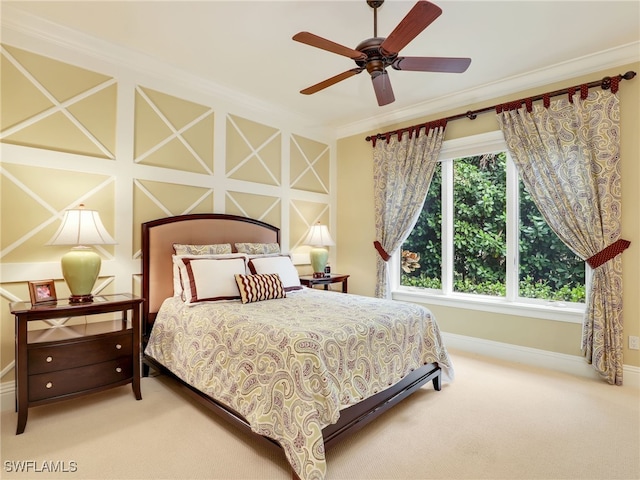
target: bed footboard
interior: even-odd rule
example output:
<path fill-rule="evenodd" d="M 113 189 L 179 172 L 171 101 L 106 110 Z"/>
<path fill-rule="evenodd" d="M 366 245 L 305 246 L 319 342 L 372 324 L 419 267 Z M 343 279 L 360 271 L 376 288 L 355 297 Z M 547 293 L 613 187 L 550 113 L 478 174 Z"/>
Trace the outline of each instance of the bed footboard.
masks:
<path fill-rule="evenodd" d="M 436 364 L 428 364 L 413 371 L 398 383 L 379 393 L 357 404 L 342 411 L 338 423 L 326 427 L 323 431 L 325 450 L 329 449 L 348 434 L 354 433 L 430 381 L 432 381 L 435 390 L 441 390 L 441 368 Z"/>
<path fill-rule="evenodd" d="M 430 381 L 432 381 L 434 390 L 441 391 L 441 369 L 436 363 L 425 365 L 406 376 L 399 382 L 385 390 L 357 404 L 342 410 L 338 422 L 323 429 L 323 437 L 326 451 L 347 436 L 356 432 Z M 183 390 L 190 396 L 225 420 L 243 429 L 248 432 L 252 432 L 250 425 L 241 415 L 186 383 L 152 358 L 145 355 L 142 361 L 148 374 L 150 367 L 176 381 Z M 266 440 L 279 446 L 278 442 L 267 437 L 261 437 Z"/>

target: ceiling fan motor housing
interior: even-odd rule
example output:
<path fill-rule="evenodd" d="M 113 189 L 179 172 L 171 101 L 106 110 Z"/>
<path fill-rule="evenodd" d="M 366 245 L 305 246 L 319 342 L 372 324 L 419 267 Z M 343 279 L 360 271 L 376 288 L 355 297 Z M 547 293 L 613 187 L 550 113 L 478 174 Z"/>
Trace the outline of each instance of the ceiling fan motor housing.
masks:
<path fill-rule="evenodd" d="M 355 60 L 357 65 L 362 68 L 366 68 L 370 75 L 382 72 L 388 66 L 392 64 L 397 57 L 397 54 L 392 54 L 388 56 L 384 55 L 380 47 L 386 38 L 383 37 L 375 37 L 362 41 L 355 49 L 365 54 L 367 58 L 360 60 Z"/>

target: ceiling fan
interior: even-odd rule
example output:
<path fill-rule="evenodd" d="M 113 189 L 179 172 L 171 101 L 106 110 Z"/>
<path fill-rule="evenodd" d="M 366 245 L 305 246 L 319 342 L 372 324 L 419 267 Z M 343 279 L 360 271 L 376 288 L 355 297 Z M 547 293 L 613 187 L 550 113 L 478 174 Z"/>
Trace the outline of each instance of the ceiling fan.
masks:
<path fill-rule="evenodd" d="M 313 94 L 365 70 L 369 72 L 379 106 L 387 105 L 395 101 L 395 99 L 386 68 L 390 66 L 396 70 L 455 73 L 463 73 L 472 61 L 468 58 L 430 57 L 399 57 L 399 52 L 438 17 L 443 12 L 438 6 L 425 0 L 419 0 L 387 38 L 377 36 L 377 10 L 385 0 L 367 0 L 367 4 L 374 10 L 374 37 L 363 41 L 353 49 L 336 43 L 308 32 L 300 32 L 293 36 L 293 40 L 334 53 L 348 57 L 355 61 L 357 67 L 346 71 L 305 89 L 299 92 L 306 95 Z"/>

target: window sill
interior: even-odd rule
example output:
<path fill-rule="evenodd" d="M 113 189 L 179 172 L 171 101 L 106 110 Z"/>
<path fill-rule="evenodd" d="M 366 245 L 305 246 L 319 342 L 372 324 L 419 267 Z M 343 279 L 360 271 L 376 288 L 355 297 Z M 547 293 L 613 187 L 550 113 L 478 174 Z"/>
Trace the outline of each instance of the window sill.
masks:
<path fill-rule="evenodd" d="M 562 302 L 510 302 L 505 299 L 464 294 L 456 294 L 446 295 L 433 291 L 426 292 L 421 289 L 408 287 L 403 287 L 392 292 L 392 299 L 424 304 L 439 305 L 449 307 L 492 312 L 502 314 L 581 324 L 583 319 L 585 309 L 584 305 L 568 304 L 562 304 Z"/>

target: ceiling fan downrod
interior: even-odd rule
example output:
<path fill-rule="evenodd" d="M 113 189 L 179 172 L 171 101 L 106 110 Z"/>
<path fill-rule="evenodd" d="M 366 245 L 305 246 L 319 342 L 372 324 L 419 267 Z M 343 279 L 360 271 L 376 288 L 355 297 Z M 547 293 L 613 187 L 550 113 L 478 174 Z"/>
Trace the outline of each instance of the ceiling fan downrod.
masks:
<path fill-rule="evenodd" d="M 368 5 L 374 10 L 374 23 L 373 38 L 367 39 L 361 42 L 355 49 L 366 54 L 367 58 L 363 60 L 356 60 L 356 63 L 362 68 L 366 68 L 370 75 L 376 76 L 384 72 L 385 68 L 390 65 L 397 55 L 392 55 L 392 58 L 386 58 L 381 52 L 379 47 L 385 39 L 377 36 L 377 10 L 384 2 L 384 0 L 366 0 Z"/>
<path fill-rule="evenodd" d="M 379 8 L 384 2 L 384 0 L 367 0 L 367 4 L 374 10 L 374 29 L 373 36 L 377 38 L 377 8 Z"/>

